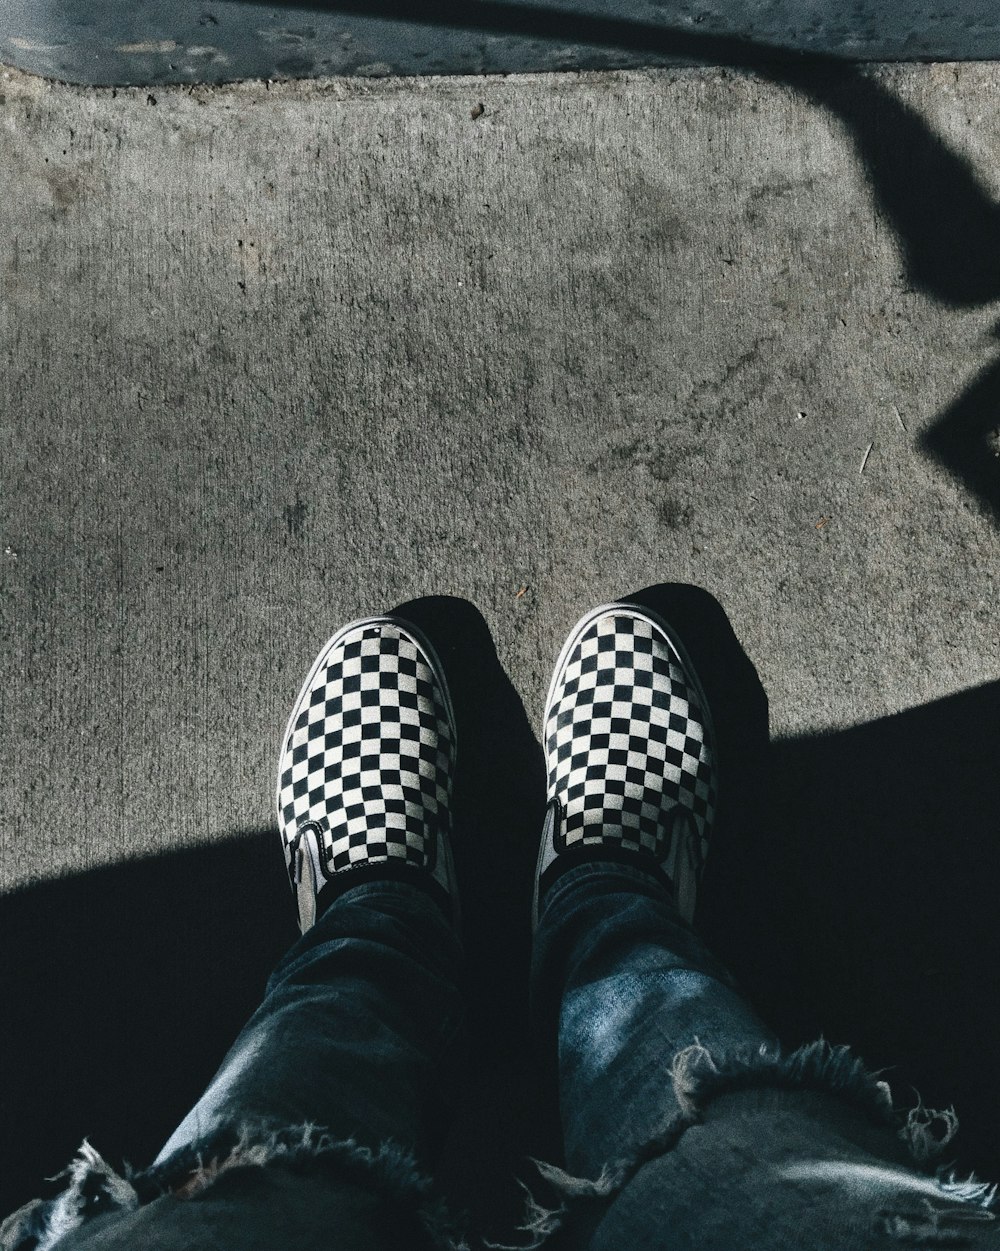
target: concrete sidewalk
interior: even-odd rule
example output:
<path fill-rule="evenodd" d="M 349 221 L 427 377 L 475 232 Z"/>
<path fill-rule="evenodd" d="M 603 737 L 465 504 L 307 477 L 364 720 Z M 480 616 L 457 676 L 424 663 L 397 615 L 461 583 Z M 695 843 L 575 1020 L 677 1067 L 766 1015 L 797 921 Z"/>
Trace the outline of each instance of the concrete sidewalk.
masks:
<path fill-rule="evenodd" d="M 0 334 L 3 803 L 2 889 L 170 847 L 191 846 L 270 821 L 278 734 L 316 649 L 342 622 L 430 592 L 465 596 L 481 610 L 534 726 L 564 633 L 587 607 L 659 580 L 697 582 L 722 601 L 771 699 L 772 730 L 781 737 L 850 726 L 1000 677 L 995 501 L 990 441 L 998 409 L 995 255 L 986 255 L 1000 193 L 1000 75 L 993 64 L 876 67 L 867 79 L 887 102 L 861 138 L 849 117 L 788 85 L 722 69 L 242 84 L 223 88 L 81 89 L 6 71 L 0 76 Z M 936 222 L 941 245 L 968 259 L 967 283 L 934 266 L 934 230 L 906 237 L 907 213 L 923 196 L 952 207 Z M 892 143 L 897 99 L 923 149 L 896 151 L 889 189 L 875 185 Z M 948 467 L 923 444 L 943 420 L 960 444 Z"/>

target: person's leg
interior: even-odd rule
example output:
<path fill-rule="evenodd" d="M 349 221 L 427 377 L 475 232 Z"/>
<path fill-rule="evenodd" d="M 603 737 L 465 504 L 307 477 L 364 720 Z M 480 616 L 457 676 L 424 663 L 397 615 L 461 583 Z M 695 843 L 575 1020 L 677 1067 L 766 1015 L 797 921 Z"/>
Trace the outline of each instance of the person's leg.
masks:
<path fill-rule="evenodd" d="M 432 896 L 411 882 L 388 880 L 357 885 L 335 900 L 292 948 L 270 977 L 264 1000 L 227 1055 L 213 1081 L 159 1153 L 158 1165 L 185 1147 L 209 1140 L 218 1130 L 250 1123 L 284 1126 L 313 1122 L 337 1137 L 375 1146 L 388 1139 L 412 1149 L 425 1164 L 432 1160 L 434 1142 L 454 1095 L 454 1083 L 462 1053 L 464 1012 L 460 990 L 461 952 L 454 928 Z"/>
<path fill-rule="evenodd" d="M 548 890 L 535 938 L 532 996 L 538 1015 L 558 1037 L 559 1094 L 567 1167 L 572 1174 L 596 1178 L 606 1164 L 627 1157 L 653 1138 L 679 1111 L 669 1064 L 679 1052 L 698 1041 L 719 1062 L 778 1044 L 735 988 L 729 974 L 682 919 L 666 887 L 629 865 L 595 861 L 569 869 Z"/>
<path fill-rule="evenodd" d="M 245 1251 L 277 1245 L 322 1246 L 344 1251 L 404 1251 L 450 1246 L 443 1210 L 431 1196 L 429 1177 L 461 1074 L 465 1050 L 462 957 L 450 844 L 452 774 L 456 756 L 455 721 L 443 671 L 428 641 L 408 623 L 376 617 L 344 627 L 324 648 L 305 681 L 283 737 L 278 786 L 279 825 L 302 934 L 270 978 L 262 1004 L 236 1040 L 212 1082 L 148 1169 L 119 1178 L 86 1143 L 70 1169 L 70 1185 L 55 1201 L 29 1205 L 8 1222 L 13 1246 L 117 1247 L 142 1243 L 170 1249 L 203 1245 Z"/>
<path fill-rule="evenodd" d="M 731 977 L 690 927 L 717 803 L 713 729 L 704 693 L 675 633 L 650 612 L 625 603 L 600 607 L 582 618 L 568 638 L 554 672 L 545 711 L 544 732 L 548 769 L 548 806 L 539 860 L 531 998 L 541 1028 L 558 1032 L 559 1092 L 569 1171 L 595 1177 L 603 1166 L 649 1140 L 677 1110 L 668 1070 L 671 1058 L 697 1040 L 721 1058 L 778 1044 L 736 990 Z"/>
<path fill-rule="evenodd" d="M 446 680 L 429 642 L 411 625 L 386 617 L 346 625 L 320 651 L 293 707 L 282 742 L 277 791 L 278 817 L 290 880 L 296 894 L 302 937 L 271 976 L 263 1003 L 235 1043 L 206 1092 L 164 1146 L 157 1163 L 239 1121 L 285 1125 L 307 1120 L 371 1145 L 390 1138 L 426 1156 L 438 1112 L 448 1103 L 464 1023 L 457 913 L 449 840 L 451 783 L 456 753 L 456 727 Z"/>
<path fill-rule="evenodd" d="M 690 926 L 715 809 L 715 766 L 711 721 L 695 674 L 670 626 L 642 610 L 620 603 L 587 614 L 570 636 L 555 670 L 544 717 L 550 788 L 536 884 L 532 998 L 542 1044 L 558 1048 L 559 1094 L 568 1171 L 542 1166 L 555 1188 L 554 1207 L 530 1214 L 538 1245 L 561 1226 L 569 1245 L 596 1251 L 692 1246 L 708 1251 L 805 1245 L 816 1251 L 965 1240 L 969 1246 L 992 1233 L 991 1188 L 974 1182 L 953 1184 L 918 1167 L 932 1153 L 931 1111 L 902 1125 L 888 1091 L 847 1050 L 816 1043 L 788 1055 L 741 997 L 732 979 Z M 939 1124 L 946 1142 L 955 1125 L 947 1113 Z"/>

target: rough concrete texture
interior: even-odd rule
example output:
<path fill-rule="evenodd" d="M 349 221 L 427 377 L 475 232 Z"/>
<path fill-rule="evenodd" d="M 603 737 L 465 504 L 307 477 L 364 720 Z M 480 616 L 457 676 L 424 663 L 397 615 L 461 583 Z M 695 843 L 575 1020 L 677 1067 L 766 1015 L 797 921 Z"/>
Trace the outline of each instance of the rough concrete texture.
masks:
<path fill-rule="evenodd" d="M 115 91 L 68 87 L 7 70 L 0 78 L 2 491 L 2 888 L 159 850 L 196 844 L 270 822 L 278 734 L 313 654 L 340 623 L 426 593 L 465 596 L 481 610 L 535 727 L 562 637 L 586 608 L 656 581 L 694 581 L 718 596 L 762 678 L 778 737 L 848 727 L 998 678 L 996 515 L 989 498 L 989 445 L 973 446 L 964 479 L 926 449 L 923 438 L 951 411 L 979 438 L 995 409 L 995 261 L 969 242 L 969 282 L 950 291 L 927 252 L 992 224 L 1000 182 L 1000 83 L 991 64 L 877 67 L 868 78 L 884 101 L 901 100 L 917 133 L 938 137 L 916 163 L 904 152 L 880 192 L 877 144 L 897 106 L 884 102 L 866 137 L 838 110 L 794 87 L 720 69 L 294 83 Z M 955 211 L 907 238 L 906 205 L 935 194 Z"/>

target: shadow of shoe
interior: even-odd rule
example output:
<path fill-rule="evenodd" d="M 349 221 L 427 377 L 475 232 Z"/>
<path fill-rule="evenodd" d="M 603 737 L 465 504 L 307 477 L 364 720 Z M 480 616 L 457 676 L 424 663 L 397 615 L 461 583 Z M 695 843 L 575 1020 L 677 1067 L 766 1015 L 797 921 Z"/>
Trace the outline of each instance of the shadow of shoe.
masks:
<path fill-rule="evenodd" d="M 719 765 L 717 817 L 697 911 L 697 927 L 710 945 L 722 947 L 737 933 L 744 942 L 757 931 L 757 914 L 744 906 L 745 896 L 739 886 L 743 876 L 743 862 L 761 838 L 757 822 L 767 790 L 769 759 L 768 700 L 754 667 L 736 637 L 721 604 L 704 589 L 684 584 L 659 584 L 624 598 L 656 611 L 680 636 L 702 683 L 711 710 Z"/>
<path fill-rule="evenodd" d="M 453 800 L 455 824 L 454 853 L 460 887 L 464 938 L 469 971 L 468 994 L 473 1060 L 437 1179 L 457 1210 L 467 1209 L 476 1224 L 506 1234 L 521 1215 L 523 1197 L 513 1178 L 524 1173 L 525 1153 L 552 1157 L 559 1149 L 554 1077 L 530 1046 L 527 994 L 530 953 L 530 899 L 545 797 L 543 756 L 519 696 L 499 662 L 488 627 L 478 610 L 465 600 L 441 596 L 409 601 L 390 610 L 420 627 L 436 649 L 448 681 L 457 720 L 458 754 Z"/>

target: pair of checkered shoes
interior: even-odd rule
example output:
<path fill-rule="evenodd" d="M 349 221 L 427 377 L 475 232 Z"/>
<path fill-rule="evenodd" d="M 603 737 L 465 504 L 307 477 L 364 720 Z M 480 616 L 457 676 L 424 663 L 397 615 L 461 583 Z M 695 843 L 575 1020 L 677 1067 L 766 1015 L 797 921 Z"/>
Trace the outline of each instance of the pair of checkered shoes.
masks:
<path fill-rule="evenodd" d="M 450 842 L 452 778 L 456 762 L 456 722 L 444 673 L 431 644 L 413 624 L 384 615 L 353 622 L 334 635 L 316 659 L 294 706 L 282 743 L 277 799 L 279 825 L 303 933 L 331 899 L 360 882 L 389 878 L 421 882 L 457 920 L 457 894 Z M 672 629 L 653 611 L 620 601 L 591 611 L 576 624 L 559 656 L 547 698 L 543 730 L 548 782 L 547 804 L 535 882 L 533 916 L 536 924 L 547 888 L 562 872 L 585 860 L 632 864 L 671 889 L 681 915 L 692 921 L 715 811 L 715 753 L 708 707 L 694 668 Z"/>

